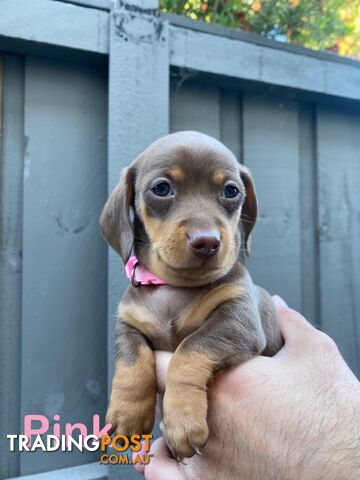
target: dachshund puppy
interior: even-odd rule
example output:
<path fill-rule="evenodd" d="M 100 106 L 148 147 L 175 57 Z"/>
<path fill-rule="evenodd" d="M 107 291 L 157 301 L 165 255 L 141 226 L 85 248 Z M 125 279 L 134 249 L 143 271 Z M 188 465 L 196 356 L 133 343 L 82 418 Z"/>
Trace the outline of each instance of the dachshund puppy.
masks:
<path fill-rule="evenodd" d="M 273 355 L 281 348 L 282 340 L 271 298 L 264 290 L 254 285 L 245 267 L 238 259 L 249 253 L 250 234 L 257 217 L 257 202 L 253 182 L 249 172 L 222 143 L 206 135 L 191 131 L 172 134 L 155 141 L 123 172 L 119 183 L 105 205 L 100 220 L 103 236 L 124 261 L 131 283 L 119 306 L 116 328 L 116 366 L 107 418 L 116 432 L 126 435 L 151 433 L 154 421 L 156 394 L 154 349 L 174 351 L 168 370 L 163 406 L 163 423 L 165 439 L 174 457 L 180 461 L 199 452 L 208 440 L 207 409 L 207 386 L 216 373 L 260 354 Z"/>

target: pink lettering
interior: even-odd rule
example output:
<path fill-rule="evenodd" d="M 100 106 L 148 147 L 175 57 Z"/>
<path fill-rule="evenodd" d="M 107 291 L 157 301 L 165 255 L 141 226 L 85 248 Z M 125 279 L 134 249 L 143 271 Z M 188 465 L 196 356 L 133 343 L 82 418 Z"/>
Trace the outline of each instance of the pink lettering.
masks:
<path fill-rule="evenodd" d="M 47 418 L 43 415 L 26 415 L 24 418 L 24 434 L 29 438 L 29 442 L 31 445 L 31 439 L 32 435 L 39 435 L 43 434 L 48 430 L 49 426 L 49 422 Z M 36 428 L 33 427 L 32 422 L 40 422 L 40 427 Z"/>
<path fill-rule="evenodd" d="M 93 434 L 95 435 L 99 438 L 104 435 L 110 435 L 110 433 L 109 433 L 112 427 L 112 426 L 110 423 L 106 424 L 100 431 L 100 419 L 99 415 L 95 414 L 93 417 Z"/>

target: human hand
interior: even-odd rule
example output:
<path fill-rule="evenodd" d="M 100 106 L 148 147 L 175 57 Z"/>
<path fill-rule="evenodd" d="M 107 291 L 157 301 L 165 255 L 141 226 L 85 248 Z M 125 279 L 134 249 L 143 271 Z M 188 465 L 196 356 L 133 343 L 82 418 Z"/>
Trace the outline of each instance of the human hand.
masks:
<path fill-rule="evenodd" d="M 224 373 L 209 389 L 209 440 L 201 456 L 197 455 L 186 461 L 186 465 L 178 464 L 171 456 L 163 440 L 159 439 L 152 444 L 151 452 L 154 456 L 145 468 L 137 467 L 145 476 L 146 480 L 184 480 L 237 479 L 246 480 L 319 479 L 354 480 L 360 478 L 360 385 L 341 356 L 335 344 L 328 336 L 312 327 L 301 315 L 287 307 L 279 297 L 274 297 L 285 345 L 278 354 L 271 358 L 257 357 Z M 167 366 L 172 355 L 164 352 L 157 352 L 157 376 L 160 391 L 164 391 Z"/>

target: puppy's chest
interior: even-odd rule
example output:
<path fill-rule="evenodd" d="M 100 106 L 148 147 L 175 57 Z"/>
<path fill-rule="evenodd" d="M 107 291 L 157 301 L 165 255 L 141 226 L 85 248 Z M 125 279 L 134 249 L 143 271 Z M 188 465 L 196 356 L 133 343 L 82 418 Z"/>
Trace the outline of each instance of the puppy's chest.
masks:
<path fill-rule="evenodd" d="M 144 334 L 149 340 L 155 349 L 168 350 L 173 351 L 184 338 L 195 330 L 200 327 L 198 319 L 193 317 L 193 311 L 200 302 L 206 290 L 202 289 L 194 289 L 178 288 L 166 286 L 130 288 L 119 307 L 119 315 L 123 321 L 130 324 Z"/>

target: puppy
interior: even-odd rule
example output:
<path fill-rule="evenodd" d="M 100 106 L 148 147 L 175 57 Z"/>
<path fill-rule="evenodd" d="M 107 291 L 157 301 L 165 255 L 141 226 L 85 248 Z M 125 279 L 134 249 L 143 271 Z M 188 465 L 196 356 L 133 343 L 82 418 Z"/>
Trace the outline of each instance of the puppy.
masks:
<path fill-rule="evenodd" d="M 116 432 L 127 435 L 151 433 L 154 421 L 156 394 L 154 349 L 174 352 L 168 371 L 163 406 L 164 436 L 173 456 L 180 461 L 199 452 L 208 440 L 207 409 L 207 386 L 216 373 L 260 354 L 272 356 L 281 348 L 282 340 L 271 298 L 264 290 L 254 285 L 244 265 L 238 260 L 249 254 L 250 234 L 257 218 L 257 201 L 253 182 L 248 169 L 238 163 L 231 151 L 218 141 L 204 134 L 189 131 L 172 134 L 155 141 L 123 172 L 119 183 L 106 203 L 100 218 L 103 236 L 124 261 L 131 283 L 119 305 L 116 329 L 116 366 L 107 418 Z"/>

